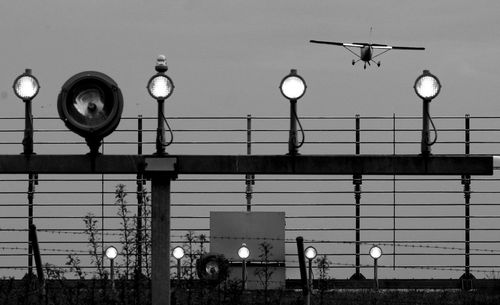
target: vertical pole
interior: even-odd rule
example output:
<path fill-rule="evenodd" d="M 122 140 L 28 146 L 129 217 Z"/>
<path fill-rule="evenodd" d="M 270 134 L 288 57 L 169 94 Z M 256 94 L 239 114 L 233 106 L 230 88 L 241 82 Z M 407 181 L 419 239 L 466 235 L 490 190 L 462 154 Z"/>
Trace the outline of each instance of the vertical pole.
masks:
<path fill-rule="evenodd" d="M 34 154 L 33 153 L 33 126 L 32 105 L 32 101 L 30 100 L 24 100 L 25 106 L 25 124 L 24 137 L 22 141 L 23 147 L 23 154 L 28 155 Z"/>
<path fill-rule="evenodd" d="M 242 264 L 242 290 L 245 290 L 246 288 L 247 271 L 246 268 L 246 259 L 243 259 Z"/>
<path fill-rule="evenodd" d="M 293 155 L 291 156 L 297 155 L 298 151 L 297 144 L 297 109 L 296 111 L 297 105 L 297 100 L 290 100 L 290 123 L 289 146 L 289 155 Z"/>
<path fill-rule="evenodd" d="M 170 305 L 170 293 L 171 289 L 170 284 L 170 199 L 171 177 L 167 175 L 153 175 L 152 180 L 152 264 L 151 268 L 152 272 L 152 305 Z"/>
<path fill-rule="evenodd" d="M 113 293 L 115 291 L 115 287 L 114 270 L 114 259 L 110 259 L 110 277 L 112 288 Z"/>
<path fill-rule="evenodd" d="M 28 195 L 27 193 L 28 200 L 28 238 L 29 242 L 28 243 L 28 274 L 30 278 L 33 276 L 33 245 L 32 234 L 29 233 L 30 232 L 30 228 L 34 225 L 33 222 L 33 203 L 35 186 L 34 185 L 34 174 L 29 174 L 28 177 Z"/>
<path fill-rule="evenodd" d="M 470 209 L 471 187 L 471 182 L 470 175 L 462 175 L 462 183 L 464 186 L 465 210 L 465 270 L 464 279 L 468 280 L 474 277 L 470 273 Z M 470 154 L 470 116 L 467 114 L 465 118 L 465 154 Z"/>
<path fill-rule="evenodd" d="M 166 100 L 157 100 L 158 104 L 158 110 L 157 125 L 156 146 L 156 154 L 159 155 L 165 154 L 165 134 L 164 117 L 165 119 L 164 112 L 164 101 Z"/>
<path fill-rule="evenodd" d="M 312 274 L 313 276 L 312 267 L 312 259 L 308 259 L 308 272 L 309 270 L 308 277 L 308 288 L 310 292 L 308 295 L 308 299 L 307 304 L 311 304 L 311 296 L 313 289 L 313 279 Z"/>
<path fill-rule="evenodd" d="M 297 238 L 296 236 L 296 241 L 298 256 L 300 273 L 301 277 L 301 284 L 303 292 L 304 304 L 309 305 L 308 301 L 309 301 L 308 295 L 309 293 L 307 276 L 305 262 L 305 260 L 303 238 L 302 236 L 298 236 Z"/>
<path fill-rule="evenodd" d="M 429 156 L 431 152 L 431 148 L 429 144 L 429 136 L 430 132 L 429 127 L 429 110 L 430 100 L 423 100 L 423 103 L 422 128 L 421 148 L 421 152 L 423 156 Z"/>
<path fill-rule="evenodd" d="M 252 195 L 253 191 L 253 187 L 252 186 L 254 182 L 253 179 L 254 174 L 246 174 L 246 204 L 247 212 L 251 212 Z M 251 155 L 251 135 L 252 131 L 251 122 L 251 115 L 247 115 L 247 155 Z"/>
<path fill-rule="evenodd" d="M 396 250 L 396 189 L 395 191 L 396 185 L 396 178 L 394 174 L 393 173 L 393 178 L 392 182 L 393 186 L 393 270 L 395 270 Z M 394 163 L 396 152 L 396 120 L 395 113 L 393 113 L 393 167 L 393 171 L 395 167 Z"/>
<path fill-rule="evenodd" d="M 364 279 L 364 276 L 360 272 L 360 208 L 362 176 L 359 174 L 354 174 L 353 177 L 354 190 L 355 204 L 355 241 L 356 239 L 355 248 L 355 274 L 350 278 L 357 280 Z M 360 118 L 359 114 L 356 114 L 355 119 L 355 142 L 356 140 L 355 151 L 356 155 L 360 155 Z"/>
<path fill-rule="evenodd" d="M 143 179 L 142 174 L 138 173 L 136 178 L 137 190 L 137 205 L 138 203 L 137 212 L 137 221 L 136 238 L 137 260 L 137 267 L 136 274 L 139 275 L 142 271 L 142 230 L 143 230 L 142 226 L 143 194 Z M 138 132 L 137 137 L 138 145 L 137 149 L 138 151 L 138 155 L 142 155 L 142 115 L 138 115 Z"/>
<path fill-rule="evenodd" d="M 375 290 L 377 290 L 379 289 L 378 274 L 378 259 L 374 259 L 374 280 Z"/>

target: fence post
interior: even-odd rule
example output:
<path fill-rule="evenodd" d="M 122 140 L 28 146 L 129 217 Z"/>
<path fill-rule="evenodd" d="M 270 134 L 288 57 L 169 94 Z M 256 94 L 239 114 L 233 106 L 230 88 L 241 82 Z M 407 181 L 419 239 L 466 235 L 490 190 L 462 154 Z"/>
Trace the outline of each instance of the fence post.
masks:
<path fill-rule="evenodd" d="M 351 276 L 351 279 L 356 280 L 361 280 L 366 278 L 360 273 L 360 207 L 361 193 L 362 175 L 358 174 L 354 174 L 353 177 L 354 190 L 355 204 L 355 236 L 356 240 L 355 247 L 355 274 Z M 356 113 L 355 120 L 355 151 L 356 155 L 360 155 L 360 115 Z"/>
<path fill-rule="evenodd" d="M 475 278 L 470 272 L 470 209 L 471 187 L 471 179 L 470 175 L 462 175 L 462 182 L 464 190 L 465 206 L 465 273 L 461 276 L 462 282 L 462 289 L 467 290 L 472 289 L 472 284 L 471 280 Z M 465 120 L 465 154 L 468 155 L 470 154 L 470 115 L 466 113 Z"/>

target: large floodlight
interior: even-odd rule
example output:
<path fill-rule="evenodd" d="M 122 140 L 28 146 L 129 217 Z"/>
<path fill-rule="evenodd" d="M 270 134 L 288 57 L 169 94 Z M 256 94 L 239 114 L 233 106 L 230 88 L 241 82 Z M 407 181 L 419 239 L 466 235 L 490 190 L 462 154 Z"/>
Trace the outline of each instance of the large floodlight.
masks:
<path fill-rule="evenodd" d="M 415 82 L 414 87 L 416 94 L 421 98 L 425 100 L 431 100 L 435 98 L 440 93 L 441 85 L 439 79 L 435 76 L 428 71 L 430 70 L 424 70 L 422 75 L 417 78 Z"/>
<path fill-rule="evenodd" d="M 94 71 L 85 71 L 77 74 L 68 79 L 64 84 L 59 95 L 57 105 L 60 118 L 70 130 L 85 138 L 92 155 L 97 155 L 102 139 L 113 132 L 119 124 L 123 108 L 123 99 L 121 91 L 114 80 L 108 76 L 100 72 Z"/>

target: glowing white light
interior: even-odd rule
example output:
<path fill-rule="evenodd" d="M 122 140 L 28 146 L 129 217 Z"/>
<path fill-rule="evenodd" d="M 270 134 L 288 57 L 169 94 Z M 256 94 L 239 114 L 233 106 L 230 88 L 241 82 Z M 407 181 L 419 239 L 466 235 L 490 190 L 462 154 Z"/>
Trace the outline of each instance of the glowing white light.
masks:
<path fill-rule="evenodd" d="M 249 249 L 247 248 L 245 243 L 244 242 L 240 248 L 239 248 L 238 252 L 238 256 L 242 259 L 247 259 L 249 257 L 250 253 Z"/>
<path fill-rule="evenodd" d="M 27 100 L 28 99 L 32 99 L 38 93 L 39 89 L 39 85 L 37 79 L 30 75 L 25 75 L 20 77 L 15 81 L 14 88 L 15 93 L 19 98 Z"/>
<path fill-rule="evenodd" d="M 314 259 L 317 255 L 317 252 L 315 248 L 311 246 L 309 247 L 307 247 L 304 252 L 305 253 L 305 257 L 309 259 L 310 260 Z"/>
<path fill-rule="evenodd" d="M 183 248 L 179 246 L 178 246 L 173 249 L 172 254 L 175 258 L 179 260 L 180 259 L 184 256 L 185 253 Z"/>
<path fill-rule="evenodd" d="M 148 87 L 149 93 L 156 99 L 165 99 L 169 97 L 172 92 L 174 87 L 172 81 L 167 76 L 163 75 L 157 75 L 152 78 L 149 82 Z"/>
<path fill-rule="evenodd" d="M 283 82 L 281 86 L 281 90 L 284 96 L 288 98 L 289 99 L 297 99 L 301 97 L 304 93 L 305 91 L 305 85 L 304 81 L 300 78 L 296 76 L 288 76 Z"/>
<path fill-rule="evenodd" d="M 111 246 L 106 249 L 105 254 L 108 259 L 112 260 L 116 258 L 118 253 L 116 248 L 112 246 Z"/>
<path fill-rule="evenodd" d="M 426 70 L 425 70 L 423 75 L 416 80 L 414 88 L 418 96 L 424 99 L 430 100 L 436 97 L 439 93 L 441 86 L 439 80 L 435 76 L 431 74 Z"/>
<path fill-rule="evenodd" d="M 381 248 L 375 245 L 375 246 L 372 247 L 369 252 L 370 256 L 374 259 L 377 259 L 381 257 L 382 253 L 382 252 Z"/>

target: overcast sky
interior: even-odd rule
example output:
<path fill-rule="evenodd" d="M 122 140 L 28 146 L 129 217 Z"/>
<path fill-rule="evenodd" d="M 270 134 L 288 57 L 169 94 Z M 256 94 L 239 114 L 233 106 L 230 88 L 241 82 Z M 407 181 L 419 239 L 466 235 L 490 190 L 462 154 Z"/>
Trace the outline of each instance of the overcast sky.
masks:
<path fill-rule="evenodd" d="M 2 116 L 21 115 L 23 108 L 12 93 L 12 80 L 28 66 L 39 79 L 42 87 L 34 106 L 34 116 L 57 116 L 56 97 L 64 81 L 74 74 L 86 70 L 97 70 L 108 74 L 117 81 L 124 94 L 125 104 L 124 115 L 155 114 L 156 108 L 145 88 L 147 80 L 154 72 L 155 60 L 158 54 L 165 54 L 176 88 L 167 105 L 167 113 L 172 116 L 211 115 L 287 115 L 288 109 L 278 89 L 280 79 L 295 67 L 306 80 L 309 88 L 299 106 L 299 115 L 373 115 L 419 115 L 421 106 L 412 89 L 415 78 L 426 68 L 440 78 L 444 88 L 432 109 L 434 115 L 475 115 L 500 113 L 499 95 L 500 63 L 497 56 L 500 45 L 500 2 L 455 0 L 441 1 L 249 1 L 229 0 L 207 1 L 173 1 L 93 0 L 81 1 L 53 0 L 41 1 L 33 0 L 0 2 L 0 34 L 2 48 L 0 82 L 1 99 L 5 106 Z M 369 28 L 374 28 L 372 40 L 377 43 L 426 47 L 426 51 L 392 51 L 380 57 L 383 66 L 363 70 L 362 65 L 351 66 L 353 55 L 338 47 L 309 44 L 310 39 L 352 42 L 369 41 Z"/>

